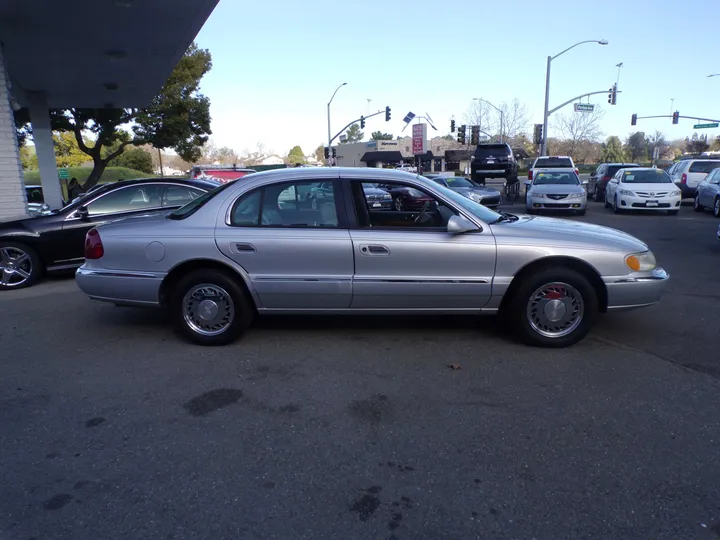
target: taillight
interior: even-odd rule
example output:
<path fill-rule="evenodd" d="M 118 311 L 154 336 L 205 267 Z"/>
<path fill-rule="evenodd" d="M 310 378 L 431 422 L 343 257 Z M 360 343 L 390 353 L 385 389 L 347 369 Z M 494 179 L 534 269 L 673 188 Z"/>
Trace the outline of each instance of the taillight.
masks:
<path fill-rule="evenodd" d="M 686 184 L 687 182 L 687 174 L 683 173 L 681 177 L 681 183 Z"/>
<path fill-rule="evenodd" d="M 534 171 L 530 170 L 528 172 L 528 180 L 532 180 L 533 178 L 533 172 Z"/>
<path fill-rule="evenodd" d="M 94 260 L 102 258 L 104 254 L 104 250 L 101 238 L 97 229 L 93 228 L 86 234 L 85 245 L 85 259 Z"/>
<path fill-rule="evenodd" d="M 609 182 L 609 181 L 611 177 L 609 176 L 603 176 L 600 180 L 601 183 L 605 183 Z"/>
<path fill-rule="evenodd" d="M 575 171 L 576 175 L 577 175 L 581 174 L 579 173 L 579 169 L 576 168 Z"/>

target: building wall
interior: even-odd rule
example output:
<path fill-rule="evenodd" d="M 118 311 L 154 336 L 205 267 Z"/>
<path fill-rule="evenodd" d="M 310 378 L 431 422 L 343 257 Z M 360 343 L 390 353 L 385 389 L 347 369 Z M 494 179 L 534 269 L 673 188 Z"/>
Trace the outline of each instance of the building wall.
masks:
<path fill-rule="evenodd" d="M 0 219 L 18 216 L 27 213 L 27 201 L 24 187 L 22 170 L 17 142 L 13 113 L 10 102 L 10 97 L 2 50 L 0 46 Z"/>

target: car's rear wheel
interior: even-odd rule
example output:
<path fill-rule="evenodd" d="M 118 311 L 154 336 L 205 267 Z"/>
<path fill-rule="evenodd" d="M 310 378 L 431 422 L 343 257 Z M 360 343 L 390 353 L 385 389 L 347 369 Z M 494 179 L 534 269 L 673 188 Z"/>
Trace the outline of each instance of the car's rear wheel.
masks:
<path fill-rule="evenodd" d="M 31 286 L 39 280 L 42 275 L 44 269 L 41 260 L 35 251 L 31 248 L 21 243 L 11 242 L 4 242 L 0 244 L 0 290 L 4 290 L 19 289 Z"/>
<path fill-rule="evenodd" d="M 200 270 L 188 273 L 179 280 L 173 291 L 170 304 L 171 314 L 176 328 L 185 337 L 192 342 L 203 345 L 223 345 L 235 341 L 252 323 L 255 313 L 254 305 L 243 287 L 238 283 L 239 277 L 234 277 L 225 272 L 214 269 Z"/>
<path fill-rule="evenodd" d="M 516 291 L 509 305 L 508 317 L 525 342 L 532 345 L 546 347 L 564 347 L 577 343 L 589 332 L 597 316 L 598 310 L 598 296 L 586 276 L 574 270 L 560 267 L 548 267 L 529 276 Z"/>
<path fill-rule="evenodd" d="M 705 208 L 700 204 L 699 200 L 699 196 L 696 194 L 693 200 L 693 207 L 694 211 L 698 212 L 702 212 Z"/>
<path fill-rule="evenodd" d="M 717 197 L 714 202 L 713 210 L 713 214 L 715 218 L 720 218 L 720 197 Z"/>

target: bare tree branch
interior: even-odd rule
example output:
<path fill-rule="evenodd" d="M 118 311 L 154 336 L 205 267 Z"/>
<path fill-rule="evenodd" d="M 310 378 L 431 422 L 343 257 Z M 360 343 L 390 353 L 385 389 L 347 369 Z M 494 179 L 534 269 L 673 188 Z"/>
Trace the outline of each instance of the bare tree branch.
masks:
<path fill-rule="evenodd" d="M 604 111 L 597 106 L 592 112 L 586 113 L 571 113 L 567 115 L 558 115 L 555 122 L 555 127 L 560 133 L 568 149 L 568 154 L 573 158 L 583 142 L 596 142 L 603 134 L 599 124 L 600 120 L 604 117 Z"/>

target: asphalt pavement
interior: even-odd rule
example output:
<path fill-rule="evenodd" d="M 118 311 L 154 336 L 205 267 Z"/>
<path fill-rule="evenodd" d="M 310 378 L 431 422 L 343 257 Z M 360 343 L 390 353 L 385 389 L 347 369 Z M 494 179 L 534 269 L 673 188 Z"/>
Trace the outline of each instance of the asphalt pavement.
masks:
<path fill-rule="evenodd" d="M 519 345 L 493 318 L 378 318 L 281 317 L 261 319 L 239 343 L 223 348 L 201 348 L 179 341 L 160 312 L 115 307 L 87 300 L 69 277 L 53 278 L 32 289 L 0 293 L 0 458 L 0 539 L 429 539 L 716 539 L 720 536 L 720 362 L 718 328 L 720 317 L 720 244 L 715 237 L 718 220 L 684 206 L 679 215 L 613 215 L 594 202 L 583 220 L 619 228 L 647 241 L 672 277 L 669 292 L 657 307 L 605 316 L 586 340 L 567 350 L 542 350 Z"/>

